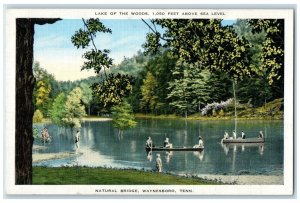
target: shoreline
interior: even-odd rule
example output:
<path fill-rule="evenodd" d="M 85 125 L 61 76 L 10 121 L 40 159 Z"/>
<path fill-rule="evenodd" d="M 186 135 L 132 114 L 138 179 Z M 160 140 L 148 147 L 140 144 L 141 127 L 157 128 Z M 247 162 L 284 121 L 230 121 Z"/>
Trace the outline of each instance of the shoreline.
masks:
<path fill-rule="evenodd" d="M 185 177 L 193 179 L 199 179 L 207 181 L 229 185 L 284 185 L 284 179 L 283 175 L 227 175 L 207 174 L 195 175 L 183 174 L 179 174 L 171 173 L 172 175 L 180 177 Z M 62 152 L 58 153 L 46 153 L 42 154 L 36 153 L 32 155 L 33 159 L 33 163 L 37 163 L 50 160 L 61 159 L 77 156 L 74 152 Z M 80 166 L 82 167 L 91 168 L 89 169 L 97 168 L 110 170 L 114 171 L 133 170 L 144 172 L 149 172 L 151 171 L 137 169 L 133 168 L 116 168 L 112 167 L 112 168 L 103 167 L 99 166 L 100 167 Z M 56 167 L 51 167 L 47 166 L 47 168 L 64 168 L 64 166 Z M 163 172 L 163 174 L 171 174 L 168 172 Z"/>
<path fill-rule="evenodd" d="M 112 119 L 113 118 L 99 117 L 86 117 L 81 120 L 83 121 L 111 121 Z"/>
<path fill-rule="evenodd" d="M 234 117 L 230 116 L 218 117 L 196 116 L 192 115 L 189 117 L 187 117 L 187 118 L 171 114 L 172 115 L 159 115 L 157 116 L 149 114 L 135 114 L 136 119 L 137 118 L 152 119 L 172 119 L 189 120 L 208 121 L 233 121 L 234 119 Z M 238 117 L 238 120 L 243 121 L 247 120 L 251 120 L 256 121 L 254 120 L 263 121 L 265 120 L 270 121 L 283 121 L 283 118 L 273 117 L 262 117 L 256 116 L 258 117 Z"/>
<path fill-rule="evenodd" d="M 199 175 L 196 177 L 202 178 L 206 180 L 216 181 L 220 181 L 224 183 L 225 184 L 244 185 L 283 185 L 284 183 L 284 176 L 282 175 L 222 175 L 202 174 L 204 175 Z"/>
<path fill-rule="evenodd" d="M 32 156 L 32 163 L 37 163 L 45 161 L 54 160 L 62 159 L 67 158 L 73 157 L 79 155 L 72 152 L 61 152 L 57 153 L 33 153 Z"/>

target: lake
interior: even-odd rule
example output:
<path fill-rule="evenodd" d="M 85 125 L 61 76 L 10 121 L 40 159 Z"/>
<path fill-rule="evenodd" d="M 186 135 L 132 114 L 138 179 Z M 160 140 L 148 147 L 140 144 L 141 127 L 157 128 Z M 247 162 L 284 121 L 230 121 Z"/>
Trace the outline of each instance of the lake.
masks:
<path fill-rule="evenodd" d="M 283 175 L 283 139 L 283 121 L 239 121 L 237 131 L 239 137 L 243 129 L 247 137 L 256 137 L 261 129 L 264 133 L 267 141 L 263 144 L 241 145 L 242 144 L 231 145 L 224 145 L 219 142 L 223 136 L 225 130 L 231 133 L 234 128 L 234 121 L 199 121 L 167 119 L 138 119 L 138 124 L 136 128 L 125 131 L 122 137 L 118 137 L 118 131 L 112 125 L 112 121 L 87 121 L 83 123 L 80 132 L 80 144 L 78 154 L 76 157 L 39 162 L 33 164 L 40 166 L 50 166 L 52 167 L 81 165 L 88 166 L 101 166 L 123 168 L 131 168 L 151 170 L 155 168 L 156 153 L 160 153 L 163 164 L 163 172 L 168 172 L 178 174 L 190 174 L 194 175 L 207 174 L 221 174 L 226 175 L 230 174 L 234 175 L 247 174 L 272 175 Z M 75 146 L 74 142 L 75 130 L 72 136 L 71 129 L 60 128 L 52 124 L 34 124 L 40 130 L 45 126 L 47 127 L 51 136 L 53 137 L 52 142 L 43 144 L 40 140 L 36 139 L 34 144 L 43 146 L 46 145 L 45 149 L 34 150 L 33 153 L 43 153 L 73 151 L 75 152 Z M 205 149 L 201 152 L 186 152 L 182 151 L 166 152 L 154 152 L 148 155 L 145 150 L 145 142 L 150 135 L 155 145 L 162 145 L 166 137 L 168 137 L 173 146 L 180 146 L 191 147 L 198 143 L 198 138 L 200 134 L 204 140 Z"/>

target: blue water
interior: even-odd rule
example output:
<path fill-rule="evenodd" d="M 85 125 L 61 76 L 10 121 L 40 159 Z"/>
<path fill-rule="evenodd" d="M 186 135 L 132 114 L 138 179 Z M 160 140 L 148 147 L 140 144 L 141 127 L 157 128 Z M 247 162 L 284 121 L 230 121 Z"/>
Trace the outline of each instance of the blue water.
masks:
<path fill-rule="evenodd" d="M 63 159 L 46 161 L 33 164 L 35 165 L 50 166 L 54 167 L 61 166 L 72 166 L 76 165 L 95 166 L 101 166 L 123 168 L 133 168 L 150 170 L 155 168 L 156 153 L 160 153 L 163 163 L 163 171 L 178 174 L 192 174 L 196 175 L 205 174 L 252 174 L 275 175 L 283 175 L 283 121 L 238 121 L 238 136 L 243 129 L 247 137 L 256 137 L 261 129 L 265 133 L 266 141 L 264 144 L 240 145 L 242 144 L 228 145 L 222 145 L 220 141 L 226 129 L 230 133 L 234 127 L 234 121 L 196 121 L 174 120 L 146 119 L 139 119 L 138 124 L 136 128 L 125 131 L 122 137 L 118 137 L 118 132 L 112 125 L 111 121 L 95 122 L 84 122 L 80 132 L 81 137 L 79 149 L 75 157 Z M 55 125 L 50 124 L 46 126 L 50 134 L 53 138 L 51 142 L 43 144 L 39 139 L 34 140 L 36 145 L 46 146 L 46 149 L 34 150 L 33 153 L 65 152 L 66 151 L 75 153 L 74 134 L 70 129 L 59 128 Z M 162 145 L 165 138 L 169 137 L 171 143 L 175 146 L 181 146 L 190 147 L 197 144 L 199 135 L 203 136 L 205 148 L 203 152 L 193 152 L 175 151 L 170 153 L 166 152 L 154 152 L 148 155 L 145 150 L 145 143 L 148 136 L 150 135 L 155 145 Z M 41 130 L 45 125 L 34 125 Z"/>

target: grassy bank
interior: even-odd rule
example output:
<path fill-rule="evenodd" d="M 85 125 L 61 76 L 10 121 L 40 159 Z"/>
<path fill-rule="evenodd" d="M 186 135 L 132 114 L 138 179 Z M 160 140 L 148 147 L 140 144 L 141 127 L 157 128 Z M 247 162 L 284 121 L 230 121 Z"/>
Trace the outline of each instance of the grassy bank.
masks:
<path fill-rule="evenodd" d="M 204 185 L 221 184 L 215 181 L 210 181 L 198 178 L 189 178 L 166 174 L 160 174 L 156 172 L 152 172 L 142 171 L 131 169 L 112 169 L 106 168 L 74 167 L 60 167 L 56 168 L 42 167 L 33 167 L 33 184 L 51 184 L 70 185 L 68 184 L 77 185 L 90 185 L 94 184 L 99 185 Z"/>
<path fill-rule="evenodd" d="M 264 106 L 255 108 L 240 104 L 238 107 L 237 114 L 239 120 L 282 120 L 283 118 L 283 106 L 284 102 L 282 98 L 280 99 L 276 99 L 272 101 L 267 103 Z M 187 120 L 233 120 L 234 118 L 234 110 L 232 109 L 227 111 L 223 111 L 222 114 L 218 112 L 217 112 L 213 115 L 203 116 L 198 113 L 194 114 L 188 116 Z M 185 119 L 184 117 L 177 115 L 174 114 L 164 115 L 142 114 L 139 113 L 134 115 L 138 118 L 143 118 L 170 119 Z"/>

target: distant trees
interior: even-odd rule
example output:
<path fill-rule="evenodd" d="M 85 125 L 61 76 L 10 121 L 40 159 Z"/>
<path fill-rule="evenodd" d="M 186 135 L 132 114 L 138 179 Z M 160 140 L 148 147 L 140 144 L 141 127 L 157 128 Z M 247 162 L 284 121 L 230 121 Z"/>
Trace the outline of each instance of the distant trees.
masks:
<path fill-rule="evenodd" d="M 33 72 L 36 79 L 36 81 L 33 93 L 33 99 L 36 111 L 38 109 L 44 116 L 48 116 L 48 110 L 51 104 L 51 101 L 50 94 L 52 90 L 51 83 L 54 79 L 54 77 L 45 70 L 41 68 L 39 62 L 35 62 L 33 66 Z"/>
<path fill-rule="evenodd" d="M 66 112 L 65 106 L 66 98 L 65 94 L 62 92 L 55 98 L 53 103 L 52 104 L 52 108 L 51 106 L 49 113 L 50 111 L 50 117 L 53 122 L 58 125 L 61 126 L 63 125 L 63 119 Z"/>
<path fill-rule="evenodd" d="M 143 80 L 143 84 L 141 87 L 141 92 L 142 96 L 141 101 L 141 108 L 148 109 L 149 109 L 153 112 L 155 112 L 157 110 L 158 106 L 158 98 L 155 94 L 155 91 L 157 87 L 157 82 L 155 78 L 151 72 L 147 72 L 146 78 Z"/>
<path fill-rule="evenodd" d="M 175 68 L 172 72 L 174 79 L 169 82 L 168 91 L 169 89 L 168 98 L 171 100 L 170 105 L 174 107 L 179 114 L 183 114 L 187 118 L 189 113 L 195 113 L 198 109 L 200 113 L 199 105 L 203 104 L 204 105 L 209 99 L 210 90 L 207 87 L 207 82 L 209 78 L 209 72 L 202 71 L 199 67 L 183 63 L 178 62 L 177 66 Z"/>
<path fill-rule="evenodd" d="M 87 108 L 88 115 L 90 115 L 90 105 L 92 101 L 93 97 L 93 93 L 91 88 L 88 84 L 81 82 L 79 86 L 82 90 L 83 96 L 82 94 L 82 98 L 81 100 L 83 103 Z"/>

